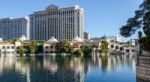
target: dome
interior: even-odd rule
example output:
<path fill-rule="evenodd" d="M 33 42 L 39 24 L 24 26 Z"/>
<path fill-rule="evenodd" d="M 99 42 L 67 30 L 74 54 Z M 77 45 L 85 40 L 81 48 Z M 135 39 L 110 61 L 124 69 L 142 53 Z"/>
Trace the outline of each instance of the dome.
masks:
<path fill-rule="evenodd" d="M 59 9 L 59 7 L 53 4 L 49 5 L 46 9 L 47 10 L 52 10 L 50 9 L 55 10 Z"/>
<path fill-rule="evenodd" d="M 77 42 L 83 42 L 83 39 L 82 39 L 78 37 L 77 37 L 72 41 Z"/>
<path fill-rule="evenodd" d="M 24 41 L 29 39 L 24 35 L 22 35 L 19 39 L 20 41 Z"/>
<path fill-rule="evenodd" d="M 58 42 L 58 40 L 53 37 L 50 37 L 52 38 L 47 41 L 49 42 Z"/>

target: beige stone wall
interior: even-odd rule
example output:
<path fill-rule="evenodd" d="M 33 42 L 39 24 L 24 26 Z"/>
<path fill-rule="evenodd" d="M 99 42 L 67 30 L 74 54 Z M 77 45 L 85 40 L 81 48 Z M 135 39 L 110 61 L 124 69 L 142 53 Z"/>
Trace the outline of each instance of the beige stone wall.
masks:
<path fill-rule="evenodd" d="M 140 78 L 141 79 L 150 81 L 150 55 L 148 56 L 139 56 L 139 58 L 137 62 L 137 65 L 136 70 L 137 72 L 136 71 L 137 74 L 137 78 Z"/>

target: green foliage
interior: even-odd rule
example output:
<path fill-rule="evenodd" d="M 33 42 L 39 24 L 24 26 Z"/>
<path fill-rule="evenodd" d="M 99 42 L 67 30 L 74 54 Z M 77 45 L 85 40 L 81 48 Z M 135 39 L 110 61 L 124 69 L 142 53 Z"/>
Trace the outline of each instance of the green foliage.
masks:
<path fill-rule="evenodd" d="M 150 38 L 146 37 L 142 37 L 140 41 L 141 41 L 142 44 L 141 45 L 142 50 L 149 51 L 150 51 Z"/>
<path fill-rule="evenodd" d="M 21 56 L 23 56 L 24 52 L 24 50 L 23 46 L 19 46 L 17 49 L 17 53 Z"/>
<path fill-rule="evenodd" d="M 83 50 L 79 49 L 74 52 L 74 53 L 77 57 L 81 56 L 83 52 L 81 51 Z"/>
<path fill-rule="evenodd" d="M 149 47 L 146 45 L 150 44 L 150 43 L 147 42 L 149 42 L 150 34 L 150 0 L 143 0 L 143 2 L 140 6 L 140 9 L 136 11 L 135 12 L 135 16 L 131 18 L 128 19 L 127 24 L 121 27 L 120 30 L 120 34 L 125 37 L 128 37 L 134 34 L 138 29 L 142 28 L 144 33 L 146 36 L 147 37 L 143 38 L 142 39 L 141 45 L 143 46 L 143 49 L 148 50 L 150 51 L 149 49 L 150 45 Z"/>
<path fill-rule="evenodd" d="M 93 48 L 88 46 L 82 46 L 81 49 L 84 55 L 84 56 L 88 56 L 92 54 L 93 50 Z"/>
<path fill-rule="evenodd" d="M 108 51 L 108 47 L 109 43 L 107 41 L 103 41 L 102 40 L 101 45 L 100 53 L 107 53 Z"/>
<path fill-rule="evenodd" d="M 35 54 L 35 53 L 37 49 L 37 42 L 36 41 L 32 41 L 29 45 L 29 50 L 30 54 Z"/>
<path fill-rule="evenodd" d="M 28 54 L 26 55 L 33 54 L 40 52 L 43 52 L 43 45 L 38 45 L 38 42 L 36 41 L 31 41 L 31 42 L 27 40 L 27 41 L 22 42 L 22 45 L 21 46 L 17 48 L 17 53 L 22 55 L 23 54 Z"/>
<path fill-rule="evenodd" d="M 59 42 L 56 47 L 59 53 L 71 53 L 72 46 L 71 46 L 70 42 L 66 40 L 63 40 Z"/>
<path fill-rule="evenodd" d="M 144 0 L 142 4 L 140 5 L 140 9 L 136 11 L 135 12 L 135 16 L 131 18 L 128 19 L 127 24 L 121 27 L 120 30 L 120 34 L 125 37 L 128 37 L 135 33 L 135 32 L 143 26 L 143 30 L 147 37 L 148 35 L 149 37 L 150 25 L 150 1 L 148 0 Z"/>
<path fill-rule="evenodd" d="M 41 53 L 45 50 L 43 50 L 43 45 L 38 45 L 37 48 L 37 53 Z"/>
<path fill-rule="evenodd" d="M 17 38 L 14 38 L 10 40 L 12 41 L 10 42 L 15 43 L 18 39 Z"/>

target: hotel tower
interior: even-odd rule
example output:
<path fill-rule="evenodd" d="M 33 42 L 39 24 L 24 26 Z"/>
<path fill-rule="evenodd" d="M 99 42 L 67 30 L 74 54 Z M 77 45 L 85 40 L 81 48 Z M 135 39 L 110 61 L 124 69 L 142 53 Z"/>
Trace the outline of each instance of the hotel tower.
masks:
<path fill-rule="evenodd" d="M 75 37 L 78 37 L 82 39 L 84 38 L 84 31 L 83 33 L 84 25 L 84 10 L 78 6 L 69 7 L 61 8 L 57 7 L 59 6 L 53 5 L 49 5 L 45 10 L 37 11 L 30 15 L 30 39 L 33 40 L 47 40 L 51 38 L 52 37 L 54 37 L 59 40 L 63 40 L 64 39 L 72 41 Z"/>
<path fill-rule="evenodd" d="M 4 18 L 0 19 L 0 37 L 4 39 L 5 40 L 9 40 L 15 38 L 19 38 L 23 35 L 27 37 L 28 39 L 29 37 L 29 18 L 27 17 L 23 17 L 25 18 Z"/>

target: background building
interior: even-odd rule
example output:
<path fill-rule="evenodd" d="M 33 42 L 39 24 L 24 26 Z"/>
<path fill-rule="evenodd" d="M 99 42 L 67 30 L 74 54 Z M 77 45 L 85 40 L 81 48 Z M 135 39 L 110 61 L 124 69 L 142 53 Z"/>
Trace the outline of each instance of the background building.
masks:
<path fill-rule="evenodd" d="M 88 32 L 84 32 L 84 39 L 86 40 L 90 40 L 90 33 Z"/>
<path fill-rule="evenodd" d="M 30 15 L 30 33 L 31 31 L 30 36 L 31 40 L 47 40 L 51 38 L 52 37 L 54 37 L 59 40 L 67 39 L 68 40 L 72 40 L 77 36 L 83 39 L 84 37 L 83 29 L 84 25 L 84 10 L 78 6 L 69 7 L 63 8 L 58 8 L 60 7 L 53 5 L 49 5 L 45 10 L 34 12 L 34 13 Z"/>
<path fill-rule="evenodd" d="M 24 35 L 29 38 L 29 20 L 26 16 L 25 18 L 14 18 L 16 19 L 8 18 L 0 19 L 0 37 L 1 37 L 5 40 L 9 40 L 13 38 L 18 38 L 22 36 L 23 35 Z"/>

